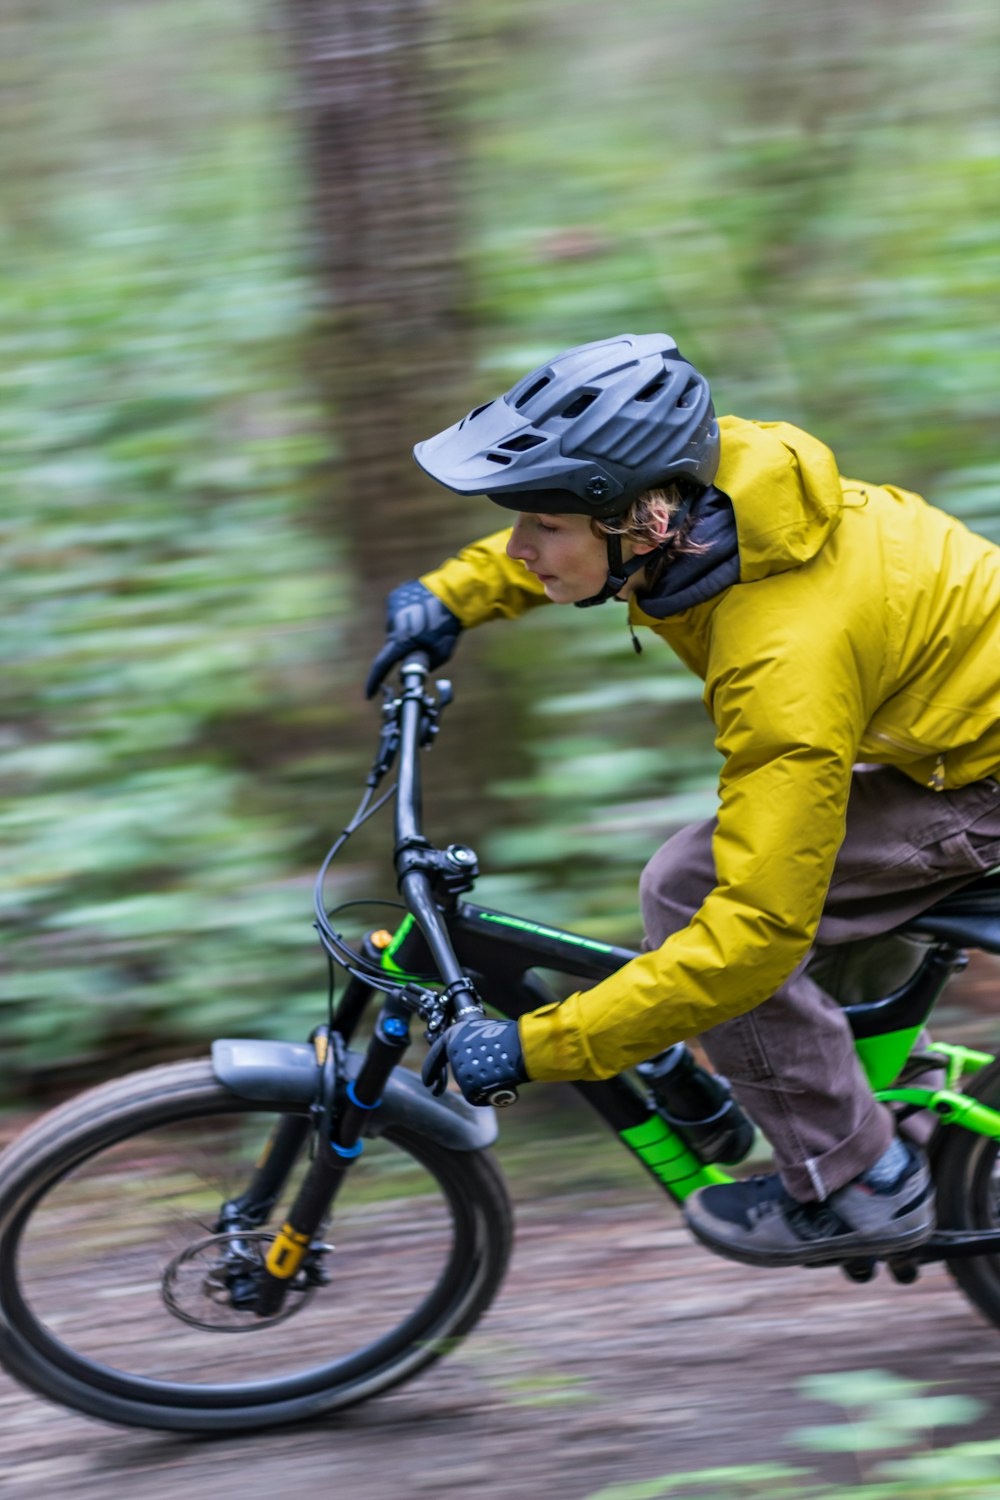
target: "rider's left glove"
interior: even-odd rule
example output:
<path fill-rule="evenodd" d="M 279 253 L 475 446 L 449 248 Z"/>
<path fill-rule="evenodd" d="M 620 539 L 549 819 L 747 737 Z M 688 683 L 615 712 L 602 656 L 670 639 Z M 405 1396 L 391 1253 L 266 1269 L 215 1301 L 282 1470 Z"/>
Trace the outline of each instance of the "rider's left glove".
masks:
<path fill-rule="evenodd" d="M 388 595 L 386 607 L 386 625 L 387 639 L 373 662 L 366 684 L 366 696 L 370 699 L 374 695 L 390 668 L 412 651 L 419 650 L 427 653 L 432 670 L 449 660 L 462 629 L 460 620 L 420 580 L 412 580 L 398 586 Z"/>
<path fill-rule="evenodd" d="M 447 1071 L 449 1064 L 456 1082 L 465 1098 L 472 1104 L 487 1104 L 497 1088 L 512 1088 L 528 1080 L 516 1021 L 500 1021 L 487 1018 L 474 1018 L 451 1025 L 433 1044 L 422 1067 L 422 1081 L 437 1095 L 443 1092 L 447 1083 Z"/>

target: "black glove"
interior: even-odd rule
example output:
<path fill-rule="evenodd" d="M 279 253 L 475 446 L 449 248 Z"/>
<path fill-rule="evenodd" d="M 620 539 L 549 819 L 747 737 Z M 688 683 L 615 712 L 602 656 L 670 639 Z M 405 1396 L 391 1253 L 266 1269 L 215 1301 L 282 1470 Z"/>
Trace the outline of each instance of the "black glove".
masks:
<path fill-rule="evenodd" d="M 433 1044 L 422 1067 L 422 1081 L 437 1096 L 446 1089 L 448 1064 L 464 1096 L 471 1104 L 488 1104 L 491 1093 L 500 1088 L 513 1088 L 527 1080 L 517 1022 L 476 1018 L 452 1024 Z"/>
<path fill-rule="evenodd" d="M 388 595 L 386 622 L 387 640 L 374 660 L 366 684 L 366 697 L 373 697 L 390 668 L 413 650 L 427 652 L 432 669 L 449 660 L 462 627 L 460 621 L 429 589 L 416 579 L 399 585 Z"/>

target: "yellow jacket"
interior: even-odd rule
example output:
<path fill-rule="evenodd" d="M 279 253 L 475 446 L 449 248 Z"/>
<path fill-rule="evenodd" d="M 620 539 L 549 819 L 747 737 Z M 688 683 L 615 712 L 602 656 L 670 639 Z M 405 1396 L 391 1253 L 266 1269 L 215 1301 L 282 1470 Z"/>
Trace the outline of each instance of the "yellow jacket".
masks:
<path fill-rule="evenodd" d="M 716 745 L 724 757 L 714 855 L 718 884 L 685 929 L 594 987 L 520 1019 L 527 1074 L 537 1080 L 600 1079 L 762 1003 L 785 981 L 812 943 L 842 836 L 852 767 L 857 761 L 889 763 L 934 790 L 959 786 L 995 773 L 1000 765 L 1000 550 L 911 492 L 843 479 L 829 448 L 792 425 L 722 418 L 722 458 L 716 484 L 733 502 L 740 548 L 740 580 L 710 600 L 663 620 L 652 619 L 630 600 L 630 619 L 660 635 L 705 684 L 704 701 L 717 729 Z M 504 552 L 509 531 L 475 543 L 422 580 L 467 626 L 520 613 L 546 599 L 536 579 Z"/>

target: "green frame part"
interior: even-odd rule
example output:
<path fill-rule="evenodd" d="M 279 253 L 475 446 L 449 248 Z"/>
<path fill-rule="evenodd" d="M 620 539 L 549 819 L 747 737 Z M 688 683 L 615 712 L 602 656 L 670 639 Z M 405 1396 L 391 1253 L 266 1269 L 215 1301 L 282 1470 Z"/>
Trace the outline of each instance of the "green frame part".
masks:
<path fill-rule="evenodd" d="M 593 939 L 520 918 L 501 913 L 481 910 L 478 914 L 482 920 L 508 927 L 534 935 L 548 938 L 576 947 L 604 954 L 610 954 L 614 952 L 612 945 Z"/>
<path fill-rule="evenodd" d="M 874 1091 L 888 1088 L 900 1074 L 922 1028 L 915 1026 L 872 1037 L 856 1039 L 856 1049 L 869 1082 Z M 965 1073 L 975 1071 L 995 1061 L 992 1054 L 952 1044 L 935 1042 L 931 1043 L 929 1051 L 944 1058 L 946 1066 L 946 1087 L 952 1090 Z"/>
<path fill-rule="evenodd" d="M 407 913 L 394 933 L 391 943 L 381 953 L 379 962 L 382 970 L 396 979 L 423 984 L 432 989 L 440 988 L 440 981 L 431 977 L 413 973 L 405 970 L 396 963 L 395 956 L 414 926 L 416 920 L 412 913 Z"/>
<path fill-rule="evenodd" d="M 943 1056 L 946 1062 L 946 1087 L 952 1090 L 966 1072 L 974 1072 L 992 1063 L 996 1060 L 993 1054 L 959 1045 L 934 1041 L 932 1051 Z"/>
<path fill-rule="evenodd" d="M 987 1137 L 1000 1140 L 1000 1112 L 993 1109 L 966 1095 L 947 1088 L 938 1090 L 902 1087 L 876 1091 L 875 1098 L 885 1103 L 898 1102 L 932 1111 L 943 1124 L 960 1126 Z"/>
<path fill-rule="evenodd" d="M 877 1100 L 884 1103 L 899 1103 L 933 1112 L 943 1124 L 960 1126 L 993 1139 L 1000 1139 L 1000 1113 L 963 1093 L 956 1087 L 965 1073 L 972 1073 L 996 1061 L 993 1054 L 959 1045 L 933 1041 L 928 1051 L 944 1061 L 946 1072 L 945 1088 L 890 1087 L 903 1067 L 921 1028 L 915 1027 L 856 1041 L 857 1050 Z"/>
<path fill-rule="evenodd" d="M 890 1086 L 899 1075 L 913 1049 L 913 1045 L 922 1028 L 921 1024 L 865 1038 L 855 1038 L 856 1049 L 869 1083 L 874 1091 Z"/>
<path fill-rule="evenodd" d="M 406 978 L 410 977 L 395 961 L 395 955 L 412 928 L 415 920 L 412 913 L 408 913 L 403 919 L 393 935 L 391 943 L 381 952 L 380 965 L 384 971 L 397 977 Z"/>
<path fill-rule="evenodd" d="M 731 1182 L 733 1177 L 721 1169 L 703 1164 L 661 1116 L 655 1114 L 642 1123 L 619 1132 L 620 1138 L 677 1201 L 682 1203 L 693 1191 L 706 1186 Z"/>

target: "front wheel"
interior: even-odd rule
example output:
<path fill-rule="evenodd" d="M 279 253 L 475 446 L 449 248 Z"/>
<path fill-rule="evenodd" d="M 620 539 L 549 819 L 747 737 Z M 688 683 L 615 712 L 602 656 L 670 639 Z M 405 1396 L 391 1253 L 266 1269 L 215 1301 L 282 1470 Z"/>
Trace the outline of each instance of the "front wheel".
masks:
<path fill-rule="evenodd" d="M 295 1107 L 240 1099 L 219 1084 L 206 1060 L 155 1068 L 88 1092 L 39 1121 L 0 1158 L 0 1360 L 13 1375 L 45 1396 L 98 1418 L 128 1425 L 193 1432 L 239 1431 L 303 1419 L 360 1401 L 416 1374 L 466 1333 L 490 1304 L 504 1273 L 511 1237 L 510 1205 L 499 1173 L 487 1153 L 451 1151 L 402 1126 L 369 1140 L 341 1190 L 312 1275 L 290 1293 L 281 1321 L 260 1321 L 232 1295 L 232 1240 L 216 1233 L 220 1207 L 243 1191 L 279 1117 Z M 264 1254 L 298 1184 L 291 1180 L 269 1224 L 238 1238 L 248 1266 Z"/>
<path fill-rule="evenodd" d="M 956 1126 L 946 1128 L 934 1156 L 934 1169 L 940 1228 L 971 1231 L 1000 1228 L 1000 1142 Z M 1000 1328 L 1000 1253 L 955 1259 L 948 1262 L 949 1271 L 966 1296 L 992 1322 Z M 963 1091 L 994 1109 L 1000 1109 L 1000 1061 L 979 1071 Z"/>

